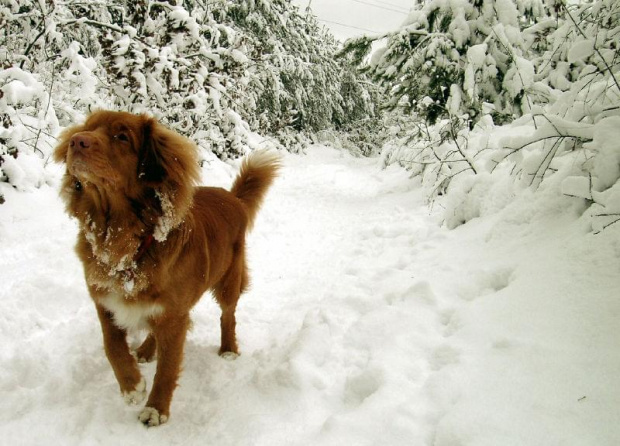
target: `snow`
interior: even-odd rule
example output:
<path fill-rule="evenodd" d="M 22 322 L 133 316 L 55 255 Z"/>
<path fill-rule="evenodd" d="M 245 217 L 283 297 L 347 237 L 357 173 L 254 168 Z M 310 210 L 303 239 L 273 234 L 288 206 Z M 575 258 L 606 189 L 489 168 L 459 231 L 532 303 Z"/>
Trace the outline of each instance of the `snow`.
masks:
<path fill-rule="evenodd" d="M 113 46 L 116 48 L 113 53 L 115 56 L 119 56 L 127 54 L 127 51 L 128 53 L 131 42 L 131 40 L 128 34 L 127 36 L 123 36 L 115 42 Z"/>
<path fill-rule="evenodd" d="M 454 37 L 454 41 L 457 48 L 463 48 L 470 39 L 470 28 L 465 17 L 465 10 L 459 5 L 455 11 L 454 18 L 450 24 L 450 31 Z"/>
<path fill-rule="evenodd" d="M 457 116 L 459 112 L 461 104 L 462 96 L 461 91 L 459 86 L 453 83 L 450 88 L 450 96 L 447 103 L 447 107 L 451 116 Z"/>
<path fill-rule="evenodd" d="M 498 17 L 498 21 L 504 25 L 508 25 L 514 28 L 518 28 L 518 17 L 519 13 L 516 6 L 514 1 L 510 0 L 497 0 L 493 6 Z"/>
<path fill-rule="evenodd" d="M 521 57 L 516 57 L 514 66 L 507 71 L 506 77 L 503 81 L 504 88 L 510 93 L 512 97 L 516 97 L 521 92 L 528 89 L 534 81 L 535 70 L 533 64 L 529 61 Z"/>
<path fill-rule="evenodd" d="M 487 54 L 488 47 L 486 43 L 470 46 L 467 52 L 467 64 L 465 70 L 465 76 L 464 78 L 463 87 L 470 99 L 475 100 L 476 98 L 476 84 L 478 80 L 476 77 L 476 73 L 483 69 Z"/>
<path fill-rule="evenodd" d="M 576 42 L 572 45 L 568 52 L 567 58 L 569 63 L 581 62 L 593 55 L 595 51 L 594 48 L 595 43 L 593 39 L 584 39 Z"/>
<path fill-rule="evenodd" d="M 92 72 L 96 70 L 97 64 L 94 59 L 82 57 L 79 53 L 80 49 L 80 45 L 76 42 L 72 42 L 66 50 L 62 52 L 62 57 L 71 61 L 71 65 L 64 71 L 63 76 L 64 80 L 71 86 L 71 89 L 80 90 L 80 101 L 91 101 L 97 94 L 96 78 Z"/>
<path fill-rule="evenodd" d="M 609 188 L 620 179 L 620 116 L 611 116 L 603 119 L 594 126 L 593 139 L 590 144 L 592 148 L 597 148 L 598 154 L 594 162 L 594 172 L 602 187 Z"/>
<path fill-rule="evenodd" d="M 118 444 L 335 445 L 616 445 L 620 440 L 620 338 L 617 330 L 620 313 L 620 225 L 613 225 L 593 236 L 583 200 L 561 195 L 561 185 L 492 197 L 502 204 L 487 203 L 485 190 L 493 191 L 491 181 L 472 184 L 481 208 L 494 208 L 451 231 L 442 225 L 439 211 L 430 212 L 418 181 L 395 165 L 382 170 L 380 159 L 355 158 L 344 152 L 314 145 L 303 155 L 284 155 L 282 175 L 271 190 L 248 241 L 253 286 L 241 300 L 237 315 L 241 355 L 233 361 L 218 357 L 219 308 L 207 295 L 192 312 L 193 328 L 188 336 L 182 375 L 174 397 L 169 421 L 125 404 L 104 353 L 98 320 L 85 286 L 81 266 L 73 250 L 78 225 L 66 216 L 57 194 L 58 178 L 30 192 L 18 192 L 0 183 L 6 202 L 0 209 L 0 435 L 5 444 L 114 445 Z M 204 183 L 229 187 L 237 169 L 214 159 L 203 168 Z M 139 364 L 149 390 L 154 376 L 155 363 Z M 146 430 L 138 420 L 138 415 L 167 424 Z M 600 136 L 612 129 L 602 125 Z"/>
<path fill-rule="evenodd" d="M 155 240 L 162 242 L 166 240 L 169 233 L 178 223 L 170 197 L 160 191 L 156 191 L 156 195 L 160 202 L 163 214 L 159 219 L 154 231 L 153 236 Z"/>
<path fill-rule="evenodd" d="M 232 58 L 238 63 L 241 64 L 248 64 L 250 61 L 248 57 L 242 52 L 236 49 L 232 49 L 230 53 Z"/>
<path fill-rule="evenodd" d="M 8 182 L 20 190 L 28 190 L 38 187 L 47 180 L 42 160 L 47 156 L 52 144 L 50 135 L 58 130 L 58 122 L 54 110 L 50 105 L 51 100 L 45 86 L 33 74 L 15 67 L 0 71 L 0 108 L 3 123 L 0 127 L 0 152 L 4 155 L 1 162 L 0 179 Z M 8 123 L 20 123 L 12 126 Z"/>
<path fill-rule="evenodd" d="M 472 65 L 474 69 L 481 69 L 485 61 L 488 48 L 488 46 L 485 42 L 481 44 L 475 45 L 470 46 L 467 51 L 467 59 L 468 63 Z"/>
<path fill-rule="evenodd" d="M 581 176 L 572 176 L 564 179 L 562 183 L 562 192 L 563 194 L 575 197 L 580 197 L 586 199 L 592 199 L 591 187 L 592 187 L 590 178 L 585 177 Z"/>

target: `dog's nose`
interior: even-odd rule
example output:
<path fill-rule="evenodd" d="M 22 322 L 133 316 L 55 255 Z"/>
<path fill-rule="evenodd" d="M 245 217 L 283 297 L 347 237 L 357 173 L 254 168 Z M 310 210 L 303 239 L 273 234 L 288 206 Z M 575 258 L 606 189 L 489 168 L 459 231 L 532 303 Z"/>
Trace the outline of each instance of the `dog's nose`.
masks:
<path fill-rule="evenodd" d="M 91 137 L 87 135 L 82 133 L 79 133 L 75 135 L 70 139 L 70 146 L 76 148 L 83 149 L 87 149 L 91 147 L 92 143 L 92 139 Z"/>

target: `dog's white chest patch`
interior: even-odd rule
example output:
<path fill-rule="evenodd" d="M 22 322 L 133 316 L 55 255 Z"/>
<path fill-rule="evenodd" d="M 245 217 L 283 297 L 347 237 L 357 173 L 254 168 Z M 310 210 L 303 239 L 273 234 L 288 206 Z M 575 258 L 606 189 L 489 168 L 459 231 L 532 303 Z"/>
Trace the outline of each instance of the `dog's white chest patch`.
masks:
<path fill-rule="evenodd" d="M 155 303 L 147 303 L 128 301 L 121 294 L 112 292 L 106 296 L 99 299 L 99 302 L 109 311 L 113 314 L 115 324 L 121 328 L 128 330 L 140 330 L 149 328 L 148 321 L 151 318 L 159 315 L 165 310 L 162 305 Z"/>

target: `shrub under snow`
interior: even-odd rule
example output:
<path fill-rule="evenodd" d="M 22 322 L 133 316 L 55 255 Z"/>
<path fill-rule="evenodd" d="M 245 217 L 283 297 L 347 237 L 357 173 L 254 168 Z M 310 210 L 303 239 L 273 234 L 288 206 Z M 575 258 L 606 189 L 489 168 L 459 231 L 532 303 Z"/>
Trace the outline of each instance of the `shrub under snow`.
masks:
<path fill-rule="evenodd" d="M 620 4 L 612 0 L 597 0 L 572 7 L 557 1 L 550 10 L 541 2 L 487 0 L 476 2 L 434 0 L 414 9 L 402 28 L 388 35 L 386 45 L 364 64 L 362 57 L 372 41 L 382 36 L 348 42 L 347 49 L 385 88 L 389 96 L 388 106 L 394 109 L 390 136 L 383 150 L 384 162 L 404 164 L 422 179 L 429 200 L 446 207 L 446 222 L 451 228 L 507 202 L 507 197 L 524 189 L 555 188 L 556 192 L 584 200 L 592 217 L 593 230 L 598 231 L 620 220 L 620 37 Z"/>
<path fill-rule="evenodd" d="M 0 158 L 0 182 L 6 182 L 21 191 L 40 186 L 45 180 L 44 164 L 48 157 L 55 140 L 53 136 L 59 128 L 54 109 L 48 90 L 33 74 L 15 67 L 0 71 Z"/>

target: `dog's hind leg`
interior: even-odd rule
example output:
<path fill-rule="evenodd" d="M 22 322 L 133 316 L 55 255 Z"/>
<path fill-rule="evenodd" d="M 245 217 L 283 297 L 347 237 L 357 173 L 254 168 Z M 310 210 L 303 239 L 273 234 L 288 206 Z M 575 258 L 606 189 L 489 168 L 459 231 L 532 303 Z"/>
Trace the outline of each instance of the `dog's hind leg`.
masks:
<path fill-rule="evenodd" d="M 228 353 L 238 354 L 238 347 L 236 339 L 236 317 L 235 319 L 236 304 L 232 306 L 222 306 L 222 314 L 220 319 L 221 327 L 221 345 L 219 351 L 219 356 L 224 356 Z"/>
<path fill-rule="evenodd" d="M 238 347 L 236 339 L 236 322 L 235 313 L 240 294 L 247 288 L 248 282 L 248 277 L 244 249 L 236 249 L 235 257 L 229 270 L 215 288 L 214 293 L 222 311 L 221 320 L 221 344 L 219 352 L 219 356 L 224 356 L 228 353 L 238 354 Z"/>
<path fill-rule="evenodd" d="M 140 363 L 150 362 L 154 360 L 156 351 L 156 341 L 154 335 L 150 332 L 147 337 L 136 351 L 137 360 Z"/>

